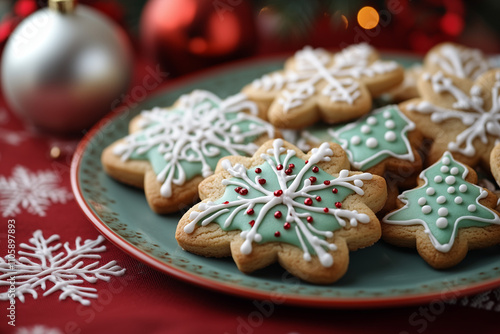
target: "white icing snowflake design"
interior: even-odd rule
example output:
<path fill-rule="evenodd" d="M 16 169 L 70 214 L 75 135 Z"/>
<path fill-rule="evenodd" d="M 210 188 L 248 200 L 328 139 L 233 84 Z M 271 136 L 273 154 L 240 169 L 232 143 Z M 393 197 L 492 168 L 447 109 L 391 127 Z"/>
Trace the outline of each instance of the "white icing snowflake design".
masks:
<path fill-rule="evenodd" d="M 43 297 L 57 291 L 61 292 L 59 299 L 63 300 L 68 297 L 84 305 L 90 305 L 90 301 L 85 298 L 97 298 L 98 294 L 95 288 L 80 286 L 84 281 L 95 284 L 98 280 L 109 281 L 111 276 L 122 276 L 126 270 L 116 265 L 116 261 L 112 261 L 102 266 L 96 261 L 86 265 L 83 260 L 88 259 L 98 260 L 102 257 L 96 253 L 106 252 L 106 246 L 99 246 L 105 239 L 101 236 L 94 240 L 88 239 L 81 243 L 81 238 L 77 236 L 74 250 L 70 247 L 68 242 L 63 244 L 58 242 L 60 238 L 57 234 L 45 239 L 41 230 L 37 230 L 29 240 L 30 244 L 21 243 L 19 247 L 23 250 L 18 251 L 19 258 L 12 259 L 9 255 L 4 258 L 0 258 L 0 286 L 10 286 L 13 279 L 16 287 L 15 296 L 24 303 L 26 294 L 31 294 L 35 300 L 38 296 L 37 288 L 44 290 Z M 9 291 L 0 293 L 0 300 L 9 300 Z M 53 283 L 52 287 L 47 286 L 48 282 Z M 64 252 L 59 250 L 64 246 Z"/>
<path fill-rule="evenodd" d="M 495 72 L 495 82 L 491 89 L 491 107 L 488 111 L 484 109 L 484 101 L 481 95 L 482 92 L 480 87 L 476 85 L 472 86 L 469 93 L 463 91 L 454 85 L 451 78 L 441 72 L 438 72 L 432 75 L 424 73 L 423 78 L 431 82 L 433 90 L 438 94 L 448 93 L 456 100 L 453 105 L 453 109 L 437 106 L 428 101 L 422 101 L 416 104 L 408 104 L 408 110 L 426 114 L 431 114 L 431 122 L 440 123 L 449 119 L 458 119 L 468 128 L 456 136 L 455 141 L 448 144 L 448 149 L 453 152 L 458 152 L 468 157 L 475 156 L 476 150 L 473 143 L 475 139 L 480 139 L 482 143 L 488 144 L 488 134 L 500 138 L 500 100 L 499 96 L 500 84 L 500 72 Z"/>
<path fill-rule="evenodd" d="M 317 94 L 315 85 L 323 81 L 326 85 L 319 93 L 328 97 L 333 102 L 344 102 L 352 105 L 361 94 L 359 83 L 357 80 L 363 77 L 370 77 L 395 70 L 398 65 L 394 62 L 390 62 L 378 60 L 371 62 L 370 57 L 374 50 L 366 43 L 351 46 L 336 54 L 332 57 L 328 52 L 320 48 L 316 49 L 306 47 L 295 54 L 295 70 L 282 73 L 274 73 L 270 75 L 265 75 L 259 79 L 254 80 L 253 87 L 257 89 L 272 90 L 283 90 L 282 95 L 278 102 L 283 105 L 283 110 L 287 112 L 303 104 L 308 99 Z"/>
<path fill-rule="evenodd" d="M 296 174 L 292 169 L 298 166 L 288 168 L 290 159 L 296 155 L 296 151 L 283 148 L 283 140 L 277 138 L 273 143 L 273 148 L 261 155 L 272 171 L 278 182 L 280 188 L 276 190 L 269 190 L 263 187 L 262 179 L 258 174 L 254 180 L 250 179 L 244 166 L 238 163 L 233 166 L 227 159 L 222 161 L 223 168 L 228 171 L 233 178 L 222 180 L 224 186 L 232 185 L 246 189 L 256 190 L 256 196 L 238 196 L 236 200 L 219 204 L 212 202 L 203 203 L 197 208 L 201 211 L 193 211 L 189 216 L 190 221 L 183 230 L 188 234 L 193 232 L 198 223 L 205 226 L 221 215 L 230 212 L 231 213 L 224 223 L 225 228 L 229 227 L 237 214 L 245 210 L 246 214 L 253 211 L 256 205 L 263 205 L 250 228 L 241 232 L 240 236 L 244 239 L 241 249 L 242 254 L 250 254 L 252 250 L 252 243 L 262 241 L 263 236 L 259 232 L 259 227 L 266 223 L 264 218 L 268 212 L 278 205 L 286 205 L 287 211 L 282 214 L 286 218 L 285 229 L 294 228 L 304 254 L 304 260 L 310 261 L 312 257 L 307 247 L 312 247 L 324 267 L 330 267 L 333 263 L 333 258 L 329 251 L 336 250 L 338 246 L 324 239 L 333 237 L 333 232 L 318 230 L 312 224 L 308 223 L 311 213 L 328 215 L 337 220 L 340 226 L 345 227 L 348 223 L 353 227 L 361 223 L 370 223 L 370 216 L 353 210 L 342 209 L 342 203 L 337 201 L 333 207 L 313 206 L 313 199 L 320 200 L 315 192 L 324 189 L 332 189 L 333 193 L 337 193 L 336 187 L 342 187 L 351 190 L 359 195 L 363 195 L 363 181 L 372 179 L 372 174 L 366 173 L 350 175 L 348 170 L 342 170 L 337 177 L 316 183 L 315 177 L 303 178 L 308 171 L 319 172 L 316 164 L 322 161 L 330 161 L 333 154 L 328 143 L 324 143 L 312 150 L 312 154 L 306 163 Z M 326 197 L 321 202 L 327 205 L 331 202 Z"/>
<path fill-rule="evenodd" d="M 207 158 L 215 158 L 221 155 L 221 150 L 225 150 L 231 155 L 251 155 L 257 150 L 258 146 L 250 141 L 266 133 L 270 138 L 274 138 L 274 128 L 269 124 L 256 117 L 258 110 L 256 104 L 248 100 L 244 94 L 238 94 L 222 100 L 210 92 L 198 90 L 183 96 L 173 110 L 158 108 L 141 113 L 141 130 L 126 137 L 124 143 L 116 146 L 114 153 L 121 156 L 124 161 L 128 159 L 134 154 L 144 154 L 154 148 L 163 158 L 165 164 L 161 170 L 157 172 L 157 180 L 162 183 L 161 190 L 161 195 L 168 198 L 172 195 L 172 185 L 183 185 L 188 178 L 181 162 L 200 163 L 202 168 L 199 172 L 203 177 L 207 177 L 213 173 L 217 160 L 210 163 Z M 241 112 L 248 109 L 251 114 Z"/>
<path fill-rule="evenodd" d="M 441 47 L 438 52 L 431 53 L 429 57 L 429 61 L 437 66 L 447 73 L 452 74 L 461 78 L 468 78 L 473 80 L 491 68 L 489 63 L 480 50 L 476 49 L 463 48 L 459 48 L 451 44 L 446 44 Z"/>
<path fill-rule="evenodd" d="M 27 327 L 22 327 L 17 329 L 14 333 L 15 334 L 62 334 L 64 333 L 57 328 L 48 327 L 43 325 L 33 325 L 35 326 Z"/>
<path fill-rule="evenodd" d="M 60 177 L 56 172 L 48 170 L 32 173 L 24 167 L 20 166 L 16 166 L 13 171 L 11 179 L 4 176 L 0 176 L 0 207 L 4 217 L 13 216 L 20 213 L 21 209 L 25 209 L 32 214 L 41 216 L 45 216 L 47 208 L 53 203 L 66 203 L 66 201 L 72 199 L 73 195 L 64 188 L 59 187 Z"/>

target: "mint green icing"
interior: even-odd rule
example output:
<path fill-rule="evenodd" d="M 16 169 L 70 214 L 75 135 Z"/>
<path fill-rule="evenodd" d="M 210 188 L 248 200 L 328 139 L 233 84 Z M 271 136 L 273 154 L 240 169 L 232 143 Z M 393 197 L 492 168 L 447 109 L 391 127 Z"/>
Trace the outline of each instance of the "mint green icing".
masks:
<path fill-rule="evenodd" d="M 420 176 L 425 182 L 424 186 L 403 192 L 399 197 L 406 205 L 402 208 L 389 214 L 383 219 L 384 223 L 400 225 L 412 225 L 419 224 L 423 225 L 433 244 L 437 250 L 444 252 L 449 251 L 453 245 L 459 228 L 474 227 L 484 227 L 493 224 L 500 224 L 500 218 L 495 212 L 479 203 L 480 199 L 487 196 L 487 192 L 477 185 L 465 181 L 468 171 L 466 167 L 453 159 L 450 153 L 446 152 L 438 162 L 422 172 Z"/>

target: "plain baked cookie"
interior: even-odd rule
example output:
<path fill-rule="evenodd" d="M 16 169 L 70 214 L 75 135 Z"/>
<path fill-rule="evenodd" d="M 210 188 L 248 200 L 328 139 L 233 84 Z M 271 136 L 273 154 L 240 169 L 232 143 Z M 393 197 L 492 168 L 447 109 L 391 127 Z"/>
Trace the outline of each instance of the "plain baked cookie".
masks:
<path fill-rule="evenodd" d="M 223 257 L 231 255 L 240 270 L 247 274 L 276 262 L 295 276 L 312 283 L 325 284 L 338 280 L 347 270 L 349 259 L 349 251 L 373 245 L 380 237 L 380 225 L 375 213 L 382 208 L 386 200 L 386 186 L 383 178 L 366 173 L 348 171 L 349 164 L 345 153 L 339 145 L 332 143 L 325 143 L 305 154 L 296 147 L 280 139 L 266 142 L 252 158 L 230 156 L 220 161 L 214 175 L 202 182 L 199 187 L 202 202 L 196 205 L 183 216 L 177 227 L 176 238 L 180 246 L 190 252 L 209 257 Z"/>
<path fill-rule="evenodd" d="M 441 159 L 433 165 L 422 172 L 418 188 L 403 192 L 399 197 L 401 208 L 389 214 L 382 219 L 383 239 L 392 244 L 405 247 L 415 247 L 422 258 L 433 267 L 438 269 L 451 267 L 459 263 L 466 255 L 469 249 L 488 247 L 500 243 L 500 218 L 496 210 L 497 197 L 492 192 L 476 185 L 477 181 L 477 175 L 471 168 L 455 160 L 450 152 L 445 152 Z"/>
<path fill-rule="evenodd" d="M 277 136 L 273 126 L 257 117 L 259 108 L 241 93 L 222 100 L 208 91 L 197 90 L 180 98 L 172 108 L 155 108 L 150 111 L 144 111 L 130 122 L 130 135 L 113 143 L 103 151 L 101 159 L 104 170 L 112 177 L 124 183 L 144 189 L 147 200 L 152 210 L 158 213 L 169 213 L 178 211 L 187 205 L 194 203 L 198 198 L 198 184 L 206 177 L 212 174 L 220 158 L 229 155 L 252 155 L 262 143 Z"/>
<path fill-rule="evenodd" d="M 271 73 L 255 80 L 244 88 L 243 92 L 251 99 L 269 106 L 268 113 L 268 120 L 278 128 L 297 129 L 312 125 L 320 119 L 329 124 L 338 123 L 358 118 L 371 110 L 372 104 L 372 98 L 380 95 L 401 82 L 404 75 L 403 68 L 393 61 L 382 61 L 374 49 L 367 44 L 353 45 L 335 54 L 330 53 L 322 49 L 313 49 L 308 47 L 296 52 L 295 56 L 286 61 L 284 70 Z"/>

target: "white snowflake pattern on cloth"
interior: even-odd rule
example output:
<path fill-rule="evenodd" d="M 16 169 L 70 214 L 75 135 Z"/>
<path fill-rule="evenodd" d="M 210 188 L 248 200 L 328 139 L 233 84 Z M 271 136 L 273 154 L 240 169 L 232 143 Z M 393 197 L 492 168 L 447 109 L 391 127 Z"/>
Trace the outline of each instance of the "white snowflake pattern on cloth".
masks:
<path fill-rule="evenodd" d="M 35 288 L 39 287 L 44 290 L 43 297 L 57 291 L 61 292 L 59 299 L 63 300 L 68 297 L 87 306 L 91 304 L 87 298 L 98 298 L 97 289 L 80 285 L 85 281 L 96 284 L 97 280 L 109 281 L 111 276 L 121 276 L 125 273 L 125 269 L 118 266 L 114 260 L 98 268 L 99 260 L 86 265 L 82 259 L 92 259 L 97 260 L 102 257 L 97 254 L 106 251 L 106 247 L 100 244 L 105 240 L 100 234 L 96 240 L 87 239 L 81 244 L 81 237 L 76 237 L 74 250 L 69 246 L 69 242 L 61 243 L 59 235 L 53 235 L 45 239 L 41 230 L 36 230 L 29 241 L 31 245 L 22 243 L 18 246 L 22 249 L 18 253 L 21 257 L 13 259 L 8 254 L 5 258 L 0 258 L 0 286 L 10 286 L 13 277 L 16 285 L 15 295 L 21 302 L 25 302 L 25 294 L 31 294 L 35 300 L 39 296 Z M 9 291 L 0 293 L 0 300 L 9 300 Z M 63 245 L 65 251 L 57 252 Z M 47 286 L 48 282 L 54 283 L 52 287 Z"/>
<path fill-rule="evenodd" d="M 29 327 L 22 327 L 17 329 L 14 333 L 15 334 L 63 334 L 63 332 L 57 328 L 44 326 L 45 325 L 37 325 L 39 324 Z"/>
<path fill-rule="evenodd" d="M 54 203 L 64 203 L 73 198 L 72 193 L 61 187 L 59 187 L 60 179 L 59 175 L 55 172 L 50 170 L 40 171 L 32 173 L 26 168 L 22 166 L 16 166 L 13 170 L 12 176 L 8 178 L 4 176 L 0 176 L 0 209 L 3 213 L 3 217 L 12 216 L 20 213 L 22 208 L 35 215 L 45 216 L 47 208 Z"/>

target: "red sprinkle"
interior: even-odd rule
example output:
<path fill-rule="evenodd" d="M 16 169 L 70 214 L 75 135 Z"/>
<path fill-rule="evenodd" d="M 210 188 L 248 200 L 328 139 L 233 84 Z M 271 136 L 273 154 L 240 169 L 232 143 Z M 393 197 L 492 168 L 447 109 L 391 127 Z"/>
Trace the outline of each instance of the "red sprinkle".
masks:
<path fill-rule="evenodd" d="M 282 170 L 283 169 L 283 165 L 282 164 L 278 164 L 276 168 L 278 170 Z"/>
<path fill-rule="evenodd" d="M 309 177 L 309 179 L 311 183 L 315 183 L 317 180 L 317 178 L 313 176 Z"/>
<path fill-rule="evenodd" d="M 275 237 L 280 237 L 281 233 L 278 231 L 277 230 L 274 234 Z"/>
<path fill-rule="evenodd" d="M 255 171 L 255 173 L 260 174 L 262 172 L 261 168 L 256 168 Z"/>
<path fill-rule="evenodd" d="M 325 180 L 323 183 L 326 185 L 330 185 L 330 181 L 329 180 Z"/>
<path fill-rule="evenodd" d="M 312 200 L 311 198 L 307 198 L 304 200 L 304 204 L 310 206 L 313 204 Z"/>
<path fill-rule="evenodd" d="M 249 225 L 253 227 L 255 223 L 255 220 L 251 220 L 249 223 Z"/>
<path fill-rule="evenodd" d="M 330 212 L 328 211 L 330 210 L 326 207 L 322 210 L 326 213 Z"/>
<path fill-rule="evenodd" d="M 283 194 L 283 191 L 281 190 L 277 190 L 275 191 L 274 192 L 274 196 L 279 197 Z"/>
<path fill-rule="evenodd" d="M 289 222 L 285 222 L 287 223 L 284 223 L 284 229 L 286 230 L 290 229 L 291 225 Z"/>
<path fill-rule="evenodd" d="M 274 217 L 277 219 L 278 219 L 282 217 L 282 215 L 281 211 L 277 211 L 274 213 Z"/>
<path fill-rule="evenodd" d="M 233 190 L 235 190 L 235 192 L 239 193 L 241 191 L 242 187 L 237 187 Z"/>
<path fill-rule="evenodd" d="M 293 163 L 291 163 L 287 166 L 292 169 L 296 167 L 295 166 Z"/>
<path fill-rule="evenodd" d="M 290 168 L 289 168 L 285 170 L 285 174 L 289 175 L 294 171 Z"/>
<path fill-rule="evenodd" d="M 308 164 L 309 161 L 307 160 L 306 159 L 305 164 Z"/>
<path fill-rule="evenodd" d="M 239 191 L 240 195 L 242 195 L 244 196 L 248 194 L 248 189 L 244 188 L 243 188 Z"/>
<path fill-rule="evenodd" d="M 341 202 L 337 202 L 336 201 L 335 206 L 340 209 L 342 207 L 342 203 Z"/>
<path fill-rule="evenodd" d="M 317 166 L 314 166 L 312 169 L 313 172 L 316 173 L 320 170 L 319 169 Z"/>
<path fill-rule="evenodd" d="M 306 219 L 308 223 L 312 223 L 313 221 L 313 217 L 312 216 L 308 216 Z"/>
<path fill-rule="evenodd" d="M 266 179 L 261 178 L 261 179 L 258 180 L 259 184 L 264 185 L 266 183 Z"/>
<path fill-rule="evenodd" d="M 225 201 L 225 202 L 222 203 L 224 204 L 229 204 L 229 201 Z"/>
<path fill-rule="evenodd" d="M 316 199 L 318 202 L 321 202 L 322 198 L 319 196 L 317 196 Z"/>
<path fill-rule="evenodd" d="M 249 215 L 253 215 L 254 213 L 254 209 L 250 208 L 252 209 L 248 209 L 246 213 Z"/>
<path fill-rule="evenodd" d="M 337 194 L 338 193 L 338 189 L 337 188 L 333 188 L 332 191 L 332 193 Z"/>

